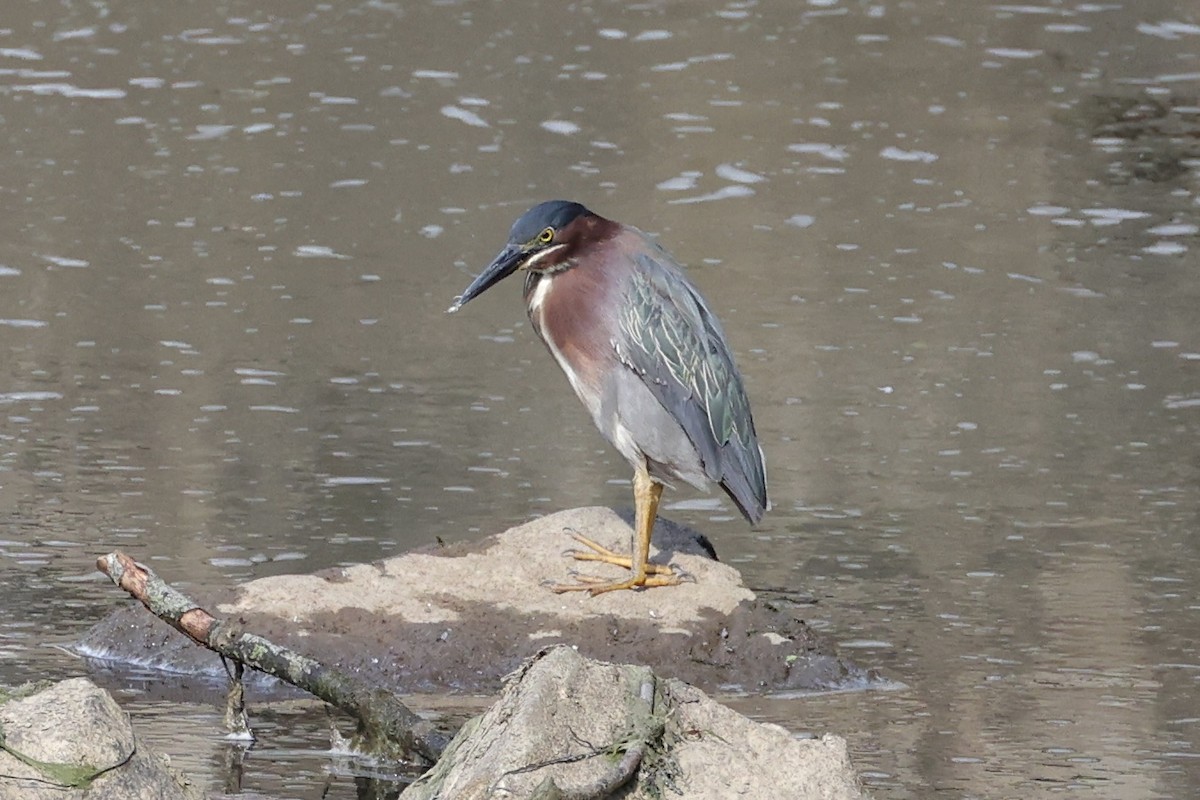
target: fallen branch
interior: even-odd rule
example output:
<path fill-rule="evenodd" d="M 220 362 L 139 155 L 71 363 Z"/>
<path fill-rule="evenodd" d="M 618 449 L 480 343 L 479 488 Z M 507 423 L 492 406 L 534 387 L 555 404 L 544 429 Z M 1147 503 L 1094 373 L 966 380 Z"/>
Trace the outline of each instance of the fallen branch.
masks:
<path fill-rule="evenodd" d="M 153 613 L 196 642 L 223 656 L 280 679 L 307 692 L 353 716 L 358 722 L 357 746 L 375 756 L 393 760 L 410 759 L 415 755 L 431 763 L 436 762 L 448 743 L 446 737 L 431 723 L 411 711 L 389 690 L 368 686 L 352 677 L 256 635 L 244 632 L 234 623 L 214 617 L 194 602 L 161 580 L 153 571 L 119 551 L 98 558 L 97 567 Z"/>

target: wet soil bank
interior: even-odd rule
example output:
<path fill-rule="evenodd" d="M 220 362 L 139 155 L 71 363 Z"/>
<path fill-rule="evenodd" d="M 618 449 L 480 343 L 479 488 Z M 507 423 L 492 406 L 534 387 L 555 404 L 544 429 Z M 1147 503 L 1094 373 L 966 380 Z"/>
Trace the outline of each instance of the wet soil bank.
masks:
<path fill-rule="evenodd" d="M 697 532 L 663 519 L 656 526 L 652 561 L 672 564 L 692 579 L 678 586 L 611 593 L 592 598 L 585 593 L 553 594 L 544 582 L 570 582 L 570 570 L 602 576 L 617 575 L 617 567 L 575 561 L 562 555 L 576 530 L 621 553 L 627 549 L 631 529 L 626 519 L 607 508 L 593 507 L 558 512 L 473 543 L 419 550 L 376 563 L 301 575 L 268 577 L 231 589 L 227 597 L 198 598 L 214 615 L 237 619 L 246 629 L 361 677 L 406 693 L 496 692 L 503 676 L 549 645 L 568 644 L 584 656 L 608 662 L 648 665 L 659 676 L 679 679 L 707 691 L 767 691 L 835 689 L 869 685 L 872 674 L 840 656 L 832 642 L 810 629 L 803 620 L 807 604 L 782 597 L 757 596 L 744 586 L 738 571 L 713 559 L 711 547 Z M 137 666 L 190 675 L 225 675 L 215 655 L 195 645 L 132 602 L 91 629 L 77 646 L 80 653 L 112 666 Z"/>

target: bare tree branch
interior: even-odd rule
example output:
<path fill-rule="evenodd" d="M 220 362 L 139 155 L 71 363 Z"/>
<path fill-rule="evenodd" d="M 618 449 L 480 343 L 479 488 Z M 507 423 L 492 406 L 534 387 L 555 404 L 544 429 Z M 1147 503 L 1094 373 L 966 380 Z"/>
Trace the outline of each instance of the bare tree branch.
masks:
<path fill-rule="evenodd" d="M 234 623 L 214 617 L 187 597 L 160 579 L 153 571 L 121 552 L 114 552 L 97 559 L 97 567 L 153 613 L 196 642 L 221 655 L 278 678 L 311 694 L 353 716 L 358 722 L 358 746 L 376 756 L 391 759 L 410 759 L 417 756 L 431 763 L 436 762 L 448 743 L 447 738 L 430 722 L 419 717 L 388 690 L 365 685 L 361 681 L 254 634 L 244 632 Z"/>

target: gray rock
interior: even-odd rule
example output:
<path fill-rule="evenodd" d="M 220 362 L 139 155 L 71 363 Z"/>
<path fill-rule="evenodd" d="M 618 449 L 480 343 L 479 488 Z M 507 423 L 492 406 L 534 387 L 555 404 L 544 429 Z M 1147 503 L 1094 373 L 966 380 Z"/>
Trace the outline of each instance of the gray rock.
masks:
<path fill-rule="evenodd" d="M 495 706 L 463 728 L 436 767 L 404 791 L 402 800 L 511 798 L 515 799 L 604 797 L 613 796 L 637 800 L 670 796 L 682 800 L 724 800 L 731 797 L 813 800 L 850 800 L 863 797 L 843 739 L 829 734 L 819 739 L 796 739 L 780 726 L 756 723 L 708 698 L 703 692 L 676 680 L 657 681 L 648 669 L 590 661 L 568 647 L 556 647 L 533 659 L 508 682 Z M 633 742 L 649 741 L 635 775 L 623 786 L 612 785 L 615 766 Z"/>
<path fill-rule="evenodd" d="M 0 751 L 0 800 L 190 800 L 203 796 L 169 765 L 168 759 L 140 743 L 126 715 L 111 696 L 83 677 L 64 681 L 27 696 L 9 700 L 0 706 L 0 732 L 6 749 Z M 103 770 L 101 774 L 70 789 L 62 785 L 73 780 L 58 767 L 79 768 L 70 772 L 80 776 Z M 55 766 L 32 766 L 29 759 Z"/>

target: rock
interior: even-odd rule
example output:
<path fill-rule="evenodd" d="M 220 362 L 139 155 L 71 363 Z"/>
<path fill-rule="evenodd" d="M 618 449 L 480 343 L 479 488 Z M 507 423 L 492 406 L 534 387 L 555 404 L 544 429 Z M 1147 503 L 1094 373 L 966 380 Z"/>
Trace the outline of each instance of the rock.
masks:
<path fill-rule="evenodd" d="M 676 680 L 657 681 L 648 669 L 589 661 L 569 647 L 556 647 L 535 657 L 508 682 L 495 706 L 460 731 L 437 766 L 402 793 L 401 800 L 512 798 L 607 797 L 622 786 L 617 760 L 637 741 L 649 742 L 636 772 L 617 796 L 633 799 L 670 797 L 682 800 L 723 800 L 728 797 L 841 800 L 863 797 L 843 739 L 828 734 L 820 739 L 796 739 L 779 726 L 756 723 L 708 698 L 702 691 Z"/>
<path fill-rule="evenodd" d="M 572 644 L 590 658 L 647 665 L 660 675 L 680 678 L 704 689 L 786 690 L 843 688 L 868 684 L 870 675 L 839 656 L 833 644 L 806 626 L 800 616 L 808 606 L 780 598 L 755 597 L 734 568 L 714 560 L 703 536 L 661 518 L 656 525 L 652 561 L 671 563 L 693 578 L 679 586 L 611 593 L 592 598 L 585 593 L 553 594 L 543 582 L 569 582 L 571 568 L 595 575 L 617 575 L 619 568 L 564 558 L 563 550 L 575 545 L 565 532 L 578 531 L 617 551 L 627 550 L 631 530 L 628 521 L 605 507 L 562 511 L 476 542 L 423 549 L 373 564 L 328 570 L 317 574 L 267 577 L 242 585 L 230 602 L 206 606 L 215 614 L 238 618 L 250 630 L 335 667 L 402 692 L 496 691 L 502 677 L 539 650 L 555 643 Z M 134 605 L 94 626 L 77 648 L 85 655 L 173 672 L 224 675 L 219 661 Z"/>
<path fill-rule="evenodd" d="M 60 682 L 29 696 L 9 700 L 0 706 L 0 731 L 5 749 L 0 750 L 0 798 L 17 800 L 147 800 L 151 798 L 198 799 L 203 795 L 170 766 L 166 757 L 156 753 L 138 740 L 129 720 L 110 695 L 83 677 Z M 74 788 L 63 788 L 77 776 L 89 776 L 103 769 L 102 773 Z M 28 761 L 47 762 L 39 768 Z"/>

